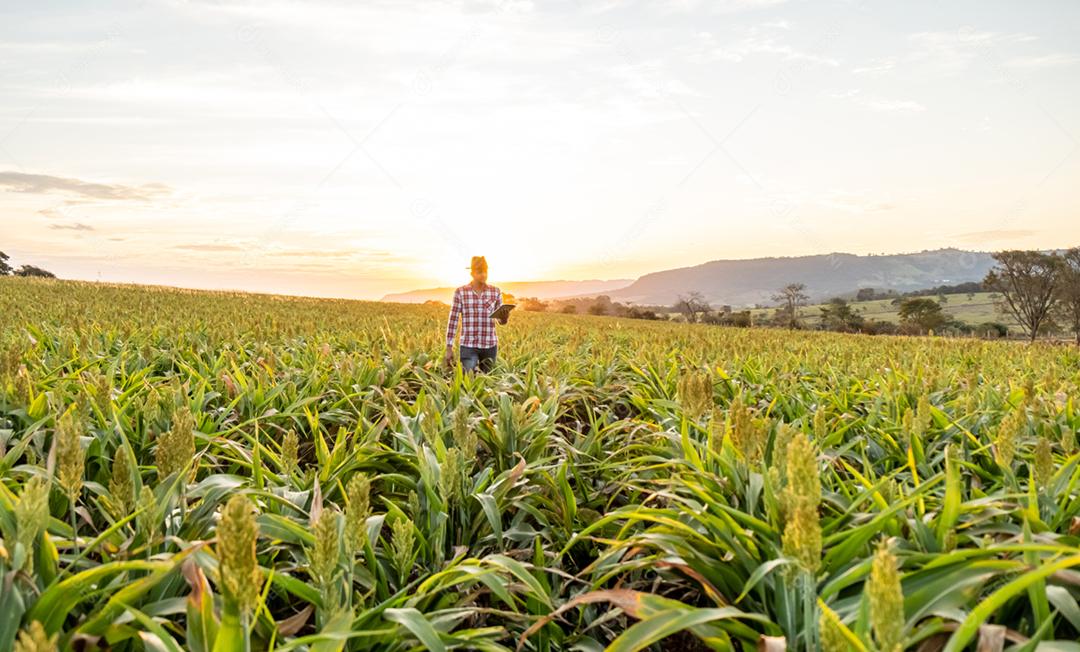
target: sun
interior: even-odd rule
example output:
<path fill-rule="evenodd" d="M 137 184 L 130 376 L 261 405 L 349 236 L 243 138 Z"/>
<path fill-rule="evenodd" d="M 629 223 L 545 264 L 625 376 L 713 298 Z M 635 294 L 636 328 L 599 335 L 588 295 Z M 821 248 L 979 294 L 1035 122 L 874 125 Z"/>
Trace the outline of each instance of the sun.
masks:
<path fill-rule="evenodd" d="M 489 265 L 489 281 L 493 284 L 534 280 L 542 276 L 542 271 L 535 262 L 517 256 L 508 251 L 492 252 L 478 251 L 467 256 L 453 255 L 442 256 L 432 270 L 433 275 L 442 286 L 455 287 L 468 282 L 470 277 L 469 266 L 471 255 L 482 255 L 487 258 Z"/>

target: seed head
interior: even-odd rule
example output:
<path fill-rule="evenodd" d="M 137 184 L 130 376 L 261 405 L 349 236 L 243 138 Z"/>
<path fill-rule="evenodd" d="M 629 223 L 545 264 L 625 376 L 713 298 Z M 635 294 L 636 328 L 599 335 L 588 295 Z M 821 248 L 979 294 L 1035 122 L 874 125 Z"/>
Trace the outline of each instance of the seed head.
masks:
<path fill-rule="evenodd" d="M 406 518 L 398 518 L 392 524 L 392 556 L 394 563 L 402 578 L 408 576 L 413 554 L 415 533 L 412 521 Z"/>
<path fill-rule="evenodd" d="M 139 513 L 136 519 L 137 530 L 141 533 L 148 544 L 156 536 L 158 524 L 156 517 L 157 502 L 154 493 L 148 486 L 144 484 L 139 492 L 138 507 Z"/>
<path fill-rule="evenodd" d="M 415 519 L 419 519 L 421 515 L 421 507 L 418 494 L 414 491 L 410 491 L 407 498 L 407 503 L 409 508 L 409 512 L 413 517 Z"/>
<path fill-rule="evenodd" d="M 900 441 L 903 448 L 909 447 L 915 430 L 915 413 L 911 408 L 907 408 L 904 412 L 901 419 L 901 424 Z"/>
<path fill-rule="evenodd" d="M 345 512 L 345 527 L 346 543 L 351 553 L 362 549 L 366 540 L 366 521 L 370 514 L 370 496 L 371 482 L 369 477 L 362 473 L 357 473 L 350 480 L 346 488 L 348 502 Z"/>
<path fill-rule="evenodd" d="M 822 548 L 822 538 L 818 511 L 805 502 L 792 501 L 787 505 L 790 512 L 787 519 L 782 538 L 783 548 L 785 555 L 798 561 L 799 565 L 813 576 L 820 567 Z"/>
<path fill-rule="evenodd" d="M 678 381 L 678 397 L 683 411 L 691 420 L 695 420 L 710 410 L 713 404 L 713 385 L 711 376 L 707 372 L 695 373 L 691 372 L 683 375 Z"/>
<path fill-rule="evenodd" d="M 255 514 L 255 506 L 244 494 L 234 494 L 223 508 L 217 531 L 217 549 L 222 583 L 226 597 L 235 600 L 241 611 L 245 612 L 254 607 L 262 584 L 262 577 L 256 557 L 256 545 L 258 530 Z"/>
<path fill-rule="evenodd" d="M 26 563 L 28 568 L 32 563 L 38 537 L 45 528 L 50 515 L 48 502 L 49 492 L 49 483 L 40 477 L 34 476 L 24 484 L 14 510 L 16 521 L 17 543 L 21 544 L 26 552 Z"/>
<path fill-rule="evenodd" d="M 109 482 L 109 495 L 106 505 L 113 517 L 119 520 L 129 515 L 133 510 L 135 501 L 134 486 L 132 479 L 132 472 L 129 457 L 125 449 L 119 447 L 115 453 L 111 469 L 111 476 Z"/>
<path fill-rule="evenodd" d="M 764 420 L 753 416 L 752 412 L 744 403 L 741 395 L 735 397 L 729 408 L 728 426 L 729 432 L 733 445 L 746 461 L 753 466 L 759 465 L 763 458 L 766 445 L 767 432 Z"/>
<path fill-rule="evenodd" d="M 34 619 L 27 628 L 19 632 L 14 648 L 14 652 L 54 652 L 58 650 L 57 642 L 60 634 L 48 636 L 41 622 Z"/>
<path fill-rule="evenodd" d="M 914 435 L 921 439 L 925 436 L 928 431 L 932 421 L 932 414 L 930 401 L 926 394 L 922 394 L 918 399 L 914 425 Z"/>
<path fill-rule="evenodd" d="M 471 461 L 474 458 L 478 443 L 478 439 L 476 434 L 469 421 L 468 411 L 463 402 L 455 410 L 453 414 L 453 438 L 456 447 L 463 451 L 466 455 L 466 459 Z"/>
<path fill-rule="evenodd" d="M 337 573 L 340 547 L 340 541 L 338 525 L 338 514 L 334 509 L 326 508 L 319 515 L 313 527 L 314 544 L 307 552 L 310 573 L 314 580 L 322 587 L 327 587 L 332 584 Z"/>
<path fill-rule="evenodd" d="M 903 648 L 904 609 L 902 588 L 896 559 L 884 542 L 879 547 L 872 563 L 868 589 L 872 630 L 879 649 L 883 652 L 900 652 Z"/>
<path fill-rule="evenodd" d="M 813 575 L 820 567 L 822 548 L 822 536 L 818 511 L 821 499 L 820 477 L 817 465 L 816 449 L 803 432 L 797 432 L 787 447 L 787 485 L 782 503 L 787 515 L 782 539 L 784 554 L 797 560 L 802 568 Z"/>
<path fill-rule="evenodd" d="M 295 430 L 290 429 L 283 438 L 281 452 L 281 462 L 283 475 L 290 476 L 296 468 L 298 464 L 298 438 Z"/>
<path fill-rule="evenodd" d="M 459 448 L 450 448 L 447 452 L 446 460 L 441 471 L 439 480 L 441 495 L 448 505 L 458 504 L 465 492 L 465 486 L 469 473 L 468 463 L 465 455 Z"/>
<path fill-rule="evenodd" d="M 786 462 L 788 487 L 796 499 L 809 502 L 816 510 L 821 500 L 821 493 L 820 474 L 817 461 L 817 452 L 814 445 L 804 433 L 796 432 L 787 447 Z"/>
<path fill-rule="evenodd" d="M 843 626 L 838 615 L 826 606 L 822 606 L 819 621 L 820 640 L 822 652 L 848 652 L 849 648 L 849 643 L 843 632 Z"/>
<path fill-rule="evenodd" d="M 994 454 L 997 464 L 1002 467 L 1011 467 L 1016 451 L 1017 441 L 1027 429 L 1027 418 L 1026 411 L 1022 408 L 1017 408 L 1008 414 L 1000 423 L 994 442 Z"/>
<path fill-rule="evenodd" d="M 72 501 L 77 501 L 83 485 L 85 454 L 81 443 L 82 425 L 76 418 L 74 410 L 69 410 L 60 417 L 56 433 L 56 457 L 58 465 L 57 479 Z"/>
<path fill-rule="evenodd" d="M 23 400 L 28 405 L 33 402 L 34 392 L 34 384 L 26 364 L 21 364 L 19 367 L 15 377 L 15 394 Z"/>
<path fill-rule="evenodd" d="M 827 438 L 828 432 L 828 428 L 826 410 L 819 407 L 815 412 L 813 418 L 813 430 L 815 441 L 822 442 Z"/>
<path fill-rule="evenodd" d="M 795 428 L 786 423 L 780 423 L 775 432 L 772 450 L 772 464 L 771 466 L 786 473 L 787 463 L 787 453 L 796 432 Z"/>
<path fill-rule="evenodd" d="M 173 416 L 171 429 L 160 436 L 155 454 L 155 462 L 157 466 L 159 481 L 188 467 L 195 455 L 194 426 L 194 418 L 190 410 L 185 407 L 176 412 Z"/>
<path fill-rule="evenodd" d="M 1052 445 L 1049 439 L 1041 436 L 1038 439 L 1035 447 L 1033 465 L 1035 479 L 1041 488 L 1046 488 L 1053 477 L 1055 467 L 1053 459 Z"/>

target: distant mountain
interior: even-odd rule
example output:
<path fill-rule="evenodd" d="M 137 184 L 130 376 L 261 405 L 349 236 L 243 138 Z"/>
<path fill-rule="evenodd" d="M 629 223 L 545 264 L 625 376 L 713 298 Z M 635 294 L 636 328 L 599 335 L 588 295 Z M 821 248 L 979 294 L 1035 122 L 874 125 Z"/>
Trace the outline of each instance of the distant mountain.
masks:
<path fill-rule="evenodd" d="M 840 253 L 798 257 L 711 261 L 700 265 L 663 271 L 645 275 L 625 288 L 605 293 L 616 301 L 653 305 L 671 305 L 681 293 L 700 291 L 710 303 L 743 306 L 759 303 L 771 304 L 771 297 L 777 289 L 791 283 L 804 283 L 812 300 L 822 300 L 861 288 L 908 291 L 983 279 L 994 263 L 990 253 L 947 249 L 907 254 L 881 255 L 857 255 Z"/>
<path fill-rule="evenodd" d="M 517 297 L 536 297 L 543 300 L 576 296 L 607 293 L 624 287 L 632 283 L 633 279 L 618 279 L 612 280 L 554 281 L 497 283 L 500 289 Z M 420 303 L 431 300 L 448 303 L 452 300 L 454 287 L 425 289 L 386 295 L 382 300 L 387 302 Z"/>

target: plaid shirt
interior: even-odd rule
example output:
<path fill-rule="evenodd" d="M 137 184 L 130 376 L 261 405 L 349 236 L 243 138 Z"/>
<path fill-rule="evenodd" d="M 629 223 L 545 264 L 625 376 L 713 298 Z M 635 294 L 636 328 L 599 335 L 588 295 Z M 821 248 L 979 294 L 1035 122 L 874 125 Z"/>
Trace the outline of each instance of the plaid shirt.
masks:
<path fill-rule="evenodd" d="M 494 320 L 489 317 L 502 303 L 501 289 L 487 284 L 479 294 L 468 284 L 455 290 L 446 336 L 448 346 L 453 346 L 459 320 L 462 326 L 460 344 L 463 346 L 479 348 L 490 348 L 498 345 Z"/>

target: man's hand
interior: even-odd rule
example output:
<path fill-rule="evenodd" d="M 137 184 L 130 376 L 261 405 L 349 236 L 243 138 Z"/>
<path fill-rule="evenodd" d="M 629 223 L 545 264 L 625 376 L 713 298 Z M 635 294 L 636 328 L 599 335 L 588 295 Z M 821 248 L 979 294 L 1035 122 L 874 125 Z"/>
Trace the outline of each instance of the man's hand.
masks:
<path fill-rule="evenodd" d="M 447 367 L 452 367 L 453 363 L 453 345 L 448 345 L 445 352 L 444 359 L 444 365 Z"/>

